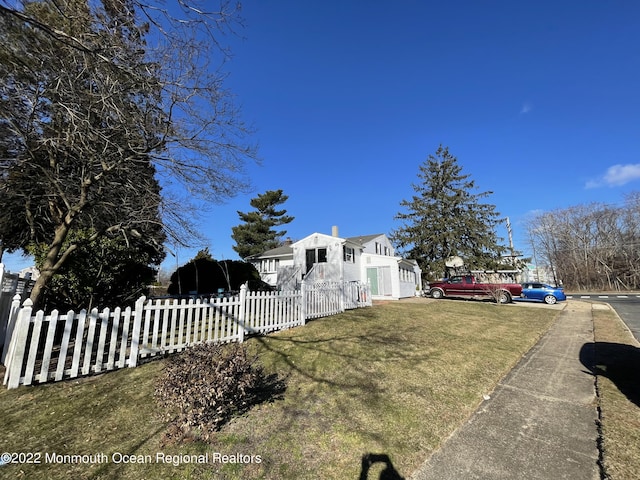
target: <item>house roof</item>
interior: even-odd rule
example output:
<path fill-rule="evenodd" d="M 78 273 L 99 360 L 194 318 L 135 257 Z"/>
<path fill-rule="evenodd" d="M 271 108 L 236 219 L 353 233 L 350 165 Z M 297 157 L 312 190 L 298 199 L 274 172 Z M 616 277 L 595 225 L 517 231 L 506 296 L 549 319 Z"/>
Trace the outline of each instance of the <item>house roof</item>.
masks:
<path fill-rule="evenodd" d="M 367 235 L 361 236 L 351 237 L 347 238 L 348 241 L 362 245 L 364 245 L 369 242 L 379 237 L 385 235 L 381 233 L 378 234 Z"/>
<path fill-rule="evenodd" d="M 255 260 L 265 258 L 284 257 L 293 255 L 293 249 L 291 245 L 287 245 L 273 249 L 248 257 L 248 260 Z M 353 244 L 363 246 L 369 242 L 377 238 L 386 235 L 382 233 L 351 237 L 345 238 L 347 239 L 337 238 L 340 240 L 344 240 Z M 335 238 L 321 233 L 314 233 L 305 238 L 315 235 L 321 235 L 326 237 Z"/>
<path fill-rule="evenodd" d="M 255 259 L 271 257 L 278 257 L 293 256 L 293 249 L 290 245 L 286 245 L 282 246 L 272 249 L 268 250 L 259 254 L 253 255 L 247 258 L 250 259 Z"/>

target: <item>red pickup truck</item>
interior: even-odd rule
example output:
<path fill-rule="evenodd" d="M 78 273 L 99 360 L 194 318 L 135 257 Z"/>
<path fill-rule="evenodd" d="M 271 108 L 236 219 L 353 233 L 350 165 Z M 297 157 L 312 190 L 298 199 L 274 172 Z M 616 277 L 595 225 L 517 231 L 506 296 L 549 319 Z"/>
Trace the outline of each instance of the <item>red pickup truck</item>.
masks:
<path fill-rule="evenodd" d="M 517 297 L 521 295 L 522 291 L 522 285 L 513 283 L 478 283 L 473 275 L 464 275 L 462 276 L 454 276 L 439 282 L 434 282 L 429 284 L 429 294 L 432 298 L 439 299 L 446 296 L 457 297 L 486 298 L 492 298 L 500 303 L 511 303 L 513 296 Z"/>

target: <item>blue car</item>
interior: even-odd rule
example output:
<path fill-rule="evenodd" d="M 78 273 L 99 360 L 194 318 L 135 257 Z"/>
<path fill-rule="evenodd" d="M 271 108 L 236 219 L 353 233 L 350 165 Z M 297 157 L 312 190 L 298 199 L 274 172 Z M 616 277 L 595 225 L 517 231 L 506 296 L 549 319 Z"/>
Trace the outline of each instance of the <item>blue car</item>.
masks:
<path fill-rule="evenodd" d="M 547 284 L 538 282 L 528 282 L 522 284 L 522 289 L 521 300 L 542 301 L 550 305 L 556 304 L 557 302 L 566 300 L 566 296 L 563 287 L 553 287 Z"/>

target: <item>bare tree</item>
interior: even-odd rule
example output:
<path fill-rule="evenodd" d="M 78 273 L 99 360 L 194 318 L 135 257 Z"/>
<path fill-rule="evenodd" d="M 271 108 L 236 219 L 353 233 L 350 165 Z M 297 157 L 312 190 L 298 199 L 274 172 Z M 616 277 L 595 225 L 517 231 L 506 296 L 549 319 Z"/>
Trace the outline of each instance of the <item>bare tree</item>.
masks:
<path fill-rule="evenodd" d="M 527 228 L 531 244 L 537 254 L 569 287 L 579 289 L 637 289 L 640 284 L 640 195 L 636 191 L 626 197 L 624 205 L 614 206 L 596 203 L 571 207 L 550 212 L 543 212 L 530 219 Z"/>
<path fill-rule="evenodd" d="M 76 228 L 91 229 L 90 242 L 106 234 L 140 238 L 158 244 L 158 236 L 148 234 L 159 227 L 176 243 L 185 245 L 198 233 L 189 219 L 200 202 L 217 202 L 248 188 L 242 169 L 247 160 L 256 160 L 256 150 L 248 140 L 251 132 L 241 120 L 231 94 L 224 87 L 225 76 L 222 66 L 229 56 L 219 37 L 232 32 L 239 20 L 237 7 L 223 1 L 216 10 L 201 8 L 198 3 L 176 0 L 171 10 L 152 2 L 133 0 L 74 1 L 70 0 L 16 1 L 0 0 L 0 129 L 0 202 L 7 207 L 0 225 L 0 241 L 7 250 L 29 250 L 34 244 L 45 245 L 47 250 L 32 297 L 37 304 L 46 285 L 78 247 L 68 234 Z"/>

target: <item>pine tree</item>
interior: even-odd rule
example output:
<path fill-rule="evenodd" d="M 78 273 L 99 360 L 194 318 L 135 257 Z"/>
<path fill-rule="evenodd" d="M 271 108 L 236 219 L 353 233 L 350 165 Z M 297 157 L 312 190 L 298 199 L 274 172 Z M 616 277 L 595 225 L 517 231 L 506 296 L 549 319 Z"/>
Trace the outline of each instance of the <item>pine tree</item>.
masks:
<path fill-rule="evenodd" d="M 282 242 L 282 238 L 287 232 L 283 230 L 277 231 L 272 228 L 289 223 L 295 218 L 287 215 L 286 209 L 276 210 L 277 206 L 283 204 L 288 198 L 281 190 L 270 190 L 252 199 L 249 204 L 256 209 L 246 213 L 238 211 L 239 219 L 245 223 L 232 228 L 232 238 L 237 242 L 233 248 L 243 259 L 280 246 Z"/>
<path fill-rule="evenodd" d="M 462 257 L 467 267 L 474 269 L 495 268 L 504 249 L 500 244 L 495 228 L 500 218 L 495 206 L 480 201 L 493 193 L 489 191 L 475 194 L 476 186 L 469 174 L 464 174 L 456 158 L 449 153 L 448 148 L 440 145 L 434 155 L 430 155 L 419 168 L 418 177 L 421 182 L 412 184 L 415 193 L 411 200 L 403 200 L 400 204 L 405 210 L 394 217 L 403 224 L 391 234 L 391 238 L 397 248 L 418 262 L 425 275 L 431 278 L 441 276 L 445 270 L 444 262 L 449 257 L 456 255 Z"/>

